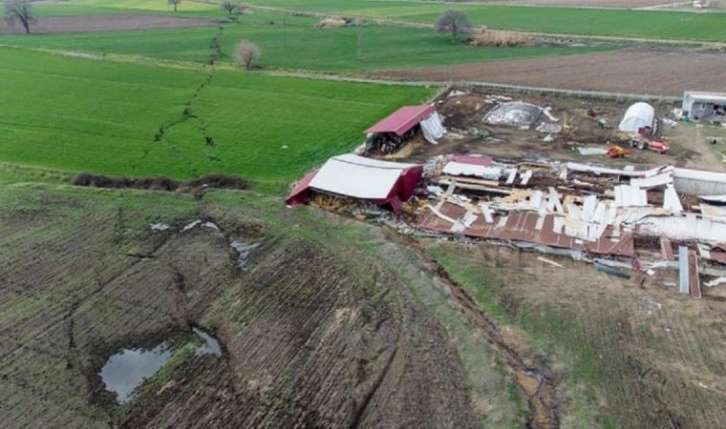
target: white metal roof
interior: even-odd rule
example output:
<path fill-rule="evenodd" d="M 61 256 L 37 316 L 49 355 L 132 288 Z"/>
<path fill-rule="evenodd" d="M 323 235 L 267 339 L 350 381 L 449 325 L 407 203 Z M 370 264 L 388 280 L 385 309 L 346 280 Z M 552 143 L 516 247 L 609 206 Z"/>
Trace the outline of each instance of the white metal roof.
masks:
<path fill-rule="evenodd" d="M 726 93 L 709 92 L 687 91 L 684 94 L 684 98 L 691 98 L 695 100 L 699 100 L 711 102 L 726 102 Z"/>
<path fill-rule="evenodd" d="M 498 167 L 485 166 L 466 163 L 462 163 L 454 161 L 451 161 L 444 166 L 443 173 L 456 176 L 471 176 L 480 177 L 485 179 L 496 180 L 500 178 L 502 174 L 502 169 Z"/>
<path fill-rule="evenodd" d="M 383 199 L 387 197 L 399 178 L 403 170 L 416 166 L 416 164 L 409 164 L 381 161 L 350 154 L 330 158 L 323 166 L 309 184 L 312 188 L 342 195 L 365 199 Z"/>

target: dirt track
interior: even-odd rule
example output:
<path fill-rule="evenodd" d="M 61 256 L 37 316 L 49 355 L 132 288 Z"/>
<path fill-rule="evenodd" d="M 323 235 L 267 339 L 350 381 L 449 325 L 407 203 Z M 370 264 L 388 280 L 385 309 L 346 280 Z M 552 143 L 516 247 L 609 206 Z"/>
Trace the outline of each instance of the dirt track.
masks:
<path fill-rule="evenodd" d="M 201 19 L 190 19 L 156 15 L 127 14 L 129 15 L 99 15 L 56 17 L 43 17 L 30 27 L 31 34 L 76 33 L 111 31 L 136 30 L 204 26 L 214 25 L 212 21 Z M 4 20 L 0 20 L 0 34 L 24 34 L 25 30 L 20 24 L 10 25 Z"/>
<path fill-rule="evenodd" d="M 409 80 L 438 81 L 476 81 L 540 87 L 625 93 L 681 96 L 684 90 L 721 91 L 726 80 L 726 54 L 684 51 L 630 50 L 613 52 L 493 62 L 467 65 L 432 67 L 408 70 L 402 70 L 379 72 L 378 76 Z"/>

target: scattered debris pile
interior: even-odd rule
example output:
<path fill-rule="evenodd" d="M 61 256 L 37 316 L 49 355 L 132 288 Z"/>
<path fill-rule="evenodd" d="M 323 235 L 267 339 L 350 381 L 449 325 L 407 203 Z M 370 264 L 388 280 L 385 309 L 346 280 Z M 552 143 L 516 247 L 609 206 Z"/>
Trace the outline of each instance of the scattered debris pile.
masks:
<path fill-rule="evenodd" d="M 522 248 L 569 256 L 574 259 L 593 262 L 598 270 L 615 275 L 630 276 L 621 269 L 628 266 L 635 271 L 651 272 L 655 268 L 680 270 L 682 292 L 700 297 L 699 271 L 720 277 L 726 274 L 726 235 L 726 209 L 713 204 L 726 204 L 726 197 L 701 197 L 701 203 L 692 205 L 687 196 L 678 192 L 688 187 L 720 192 L 726 184 L 726 177 L 713 178 L 712 173 L 680 169 L 667 166 L 648 170 L 614 169 L 576 163 L 507 163 L 484 157 L 455 156 L 441 167 L 427 169 L 429 198 L 416 214 L 415 227 L 430 232 L 493 240 Z M 674 249 L 687 252 L 677 259 Z M 714 180 L 722 182 L 720 188 L 713 185 Z M 709 265 L 708 269 L 700 270 L 700 265 Z"/>
<path fill-rule="evenodd" d="M 502 125 L 514 127 L 521 129 L 530 129 L 542 115 L 542 109 L 535 105 L 520 101 L 514 102 L 507 102 L 499 104 L 494 107 L 488 112 L 484 118 L 484 122 L 491 125 Z"/>

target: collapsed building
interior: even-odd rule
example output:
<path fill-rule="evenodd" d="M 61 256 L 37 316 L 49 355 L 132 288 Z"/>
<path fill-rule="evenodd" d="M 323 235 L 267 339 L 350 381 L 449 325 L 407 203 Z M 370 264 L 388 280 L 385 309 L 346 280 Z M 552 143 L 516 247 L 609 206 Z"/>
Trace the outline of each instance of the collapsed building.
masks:
<path fill-rule="evenodd" d="M 366 130 L 367 140 L 367 145 L 366 149 L 385 154 L 395 152 L 403 145 L 414 136 L 416 132 L 421 131 L 425 140 L 432 144 L 436 144 L 438 139 L 442 138 L 447 133 L 433 104 L 423 104 L 425 105 L 404 106 Z"/>
<path fill-rule="evenodd" d="M 681 273 L 681 291 L 700 297 L 699 263 L 726 265 L 726 174 L 699 171 L 666 166 L 645 170 L 609 168 L 577 163 L 508 164 L 487 158 L 455 157 L 442 163 L 429 178 L 431 194 L 427 203 L 422 205 L 415 217 L 415 226 L 424 231 L 504 242 L 522 248 L 563 255 L 592 262 L 598 267 L 622 274 L 619 269 L 631 267 L 639 271 L 659 268 L 678 269 Z M 710 267 L 705 271 L 719 277 L 726 276 L 726 270 Z"/>
<path fill-rule="evenodd" d="M 422 165 L 378 160 L 359 155 L 348 154 L 331 158 L 321 168 L 306 175 L 293 189 L 287 200 L 288 206 L 307 203 L 320 208 L 351 214 L 360 219 L 375 218 L 405 233 L 414 233 L 454 239 L 462 238 L 493 241 L 497 244 L 565 256 L 590 263 L 598 270 L 622 277 L 662 274 L 668 278 L 668 270 L 677 272 L 681 292 L 701 297 L 701 276 L 714 278 L 707 285 L 726 283 L 726 174 L 665 166 L 647 169 L 620 168 L 528 157 L 518 161 L 473 154 L 432 156 Z M 392 140 L 394 135 L 402 138 L 390 150 L 397 151 L 405 142 L 405 136 L 420 132 L 433 144 L 446 133 L 432 104 L 402 107 L 367 130 L 368 141 L 355 152 L 377 156 L 371 145 L 379 138 Z M 476 119 L 488 124 L 552 134 L 564 129 L 550 109 L 500 96 L 486 98 L 491 108 Z M 657 131 L 654 108 L 646 103 L 635 103 L 628 108 L 618 128 L 632 132 Z M 462 138 L 459 130 L 454 128 L 446 142 Z M 392 217 L 375 205 L 392 210 L 398 216 Z M 598 119 L 598 112 L 587 110 L 589 117 Z M 451 92 L 446 98 L 461 96 L 459 92 Z"/>
<path fill-rule="evenodd" d="M 382 161 L 363 157 L 351 153 L 330 158 L 320 169 L 307 174 L 294 188 L 286 200 L 287 205 L 291 206 L 303 204 L 307 201 L 312 192 L 321 192 L 342 197 L 349 197 L 367 201 L 380 205 L 387 205 L 397 214 L 401 213 L 403 203 L 411 197 L 422 176 L 423 172 L 421 165 Z"/>

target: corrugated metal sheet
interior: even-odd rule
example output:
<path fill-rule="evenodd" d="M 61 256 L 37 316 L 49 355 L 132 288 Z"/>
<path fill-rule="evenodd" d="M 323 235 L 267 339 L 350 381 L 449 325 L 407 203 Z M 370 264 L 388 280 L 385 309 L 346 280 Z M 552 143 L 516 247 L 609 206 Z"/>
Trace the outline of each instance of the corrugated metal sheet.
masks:
<path fill-rule="evenodd" d="M 638 225 L 639 231 L 645 235 L 656 236 L 660 236 L 664 235 L 668 237 L 672 240 L 698 240 L 708 242 L 726 242 L 726 220 L 699 217 L 692 213 L 688 213 L 684 216 L 649 216 L 643 219 Z"/>
<path fill-rule="evenodd" d="M 679 214 L 683 211 L 683 207 L 680 201 L 680 199 L 673 185 L 672 184 L 668 184 L 664 192 L 663 208 L 669 211 L 674 214 Z"/>
<path fill-rule="evenodd" d="M 634 254 L 632 234 L 624 232 L 619 240 L 612 239 L 613 233 L 613 228 L 609 226 L 589 227 L 585 230 L 585 235 L 592 235 L 595 239 L 591 241 L 582 240 L 564 233 L 563 222 L 563 217 L 552 214 L 542 216 L 533 212 L 512 212 L 505 216 L 496 215 L 491 217 L 493 222 L 488 222 L 480 216 L 469 226 L 460 232 L 466 236 L 479 238 L 526 242 L 557 248 L 566 248 L 584 251 L 595 254 L 626 256 L 630 257 Z M 451 229 L 451 222 L 444 219 L 462 219 L 468 211 L 451 203 L 445 202 L 439 211 L 441 216 L 435 215 L 429 212 L 423 212 L 416 220 L 415 225 L 421 229 L 448 233 Z"/>
<path fill-rule="evenodd" d="M 680 292 L 684 294 L 688 294 L 690 290 L 689 285 L 689 280 L 690 278 L 688 270 L 689 270 L 688 257 L 688 248 L 684 246 L 680 246 L 679 249 L 678 264 L 679 262 L 679 286 Z"/>
<path fill-rule="evenodd" d="M 415 164 L 400 164 L 374 160 L 353 155 L 342 155 L 328 160 L 309 183 L 310 187 L 320 190 L 361 199 L 386 199 L 405 169 L 415 166 Z"/>
<path fill-rule="evenodd" d="M 498 180 L 502 175 L 502 169 L 498 167 L 493 167 L 471 164 L 461 163 L 452 161 L 452 162 L 447 163 L 443 170 L 443 173 L 454 176 L 470 176 L 477 177 L 489 180 Z"/>
<path fill-rule="evenodd" d="M 435 106 L 426 104 L 428 105 L 404 106 L 366 130 L 367 134 L 376 133 L 393 133 L 401 136 L 435 111 Z"/>
<path fill-rule="evenodd" d="M 630 180 L 630 185 L 642 189 L 651 189 L 672 184 L 674 180 L 673 178 L 672 171 L 668 171 L 668 172 L 655 175 L 650 177 L 640 178 L 634 178 Z"/>
<path fill-rule="evenodd" d="M 675 189 L 680 192 L 692 195 L 708 196 L 713 195 L 722 195 L 726 194 L 726 173 L 722 173 L 706 171 L 678 168 L 675 168 L 673 173 Z"/>
<path fill-rule="evenodd" d="M 726 203 L 726 195 L 713 195 L 711 196 L 699 196 L 699 199 L 710 202 L 715 203 Z"/>

